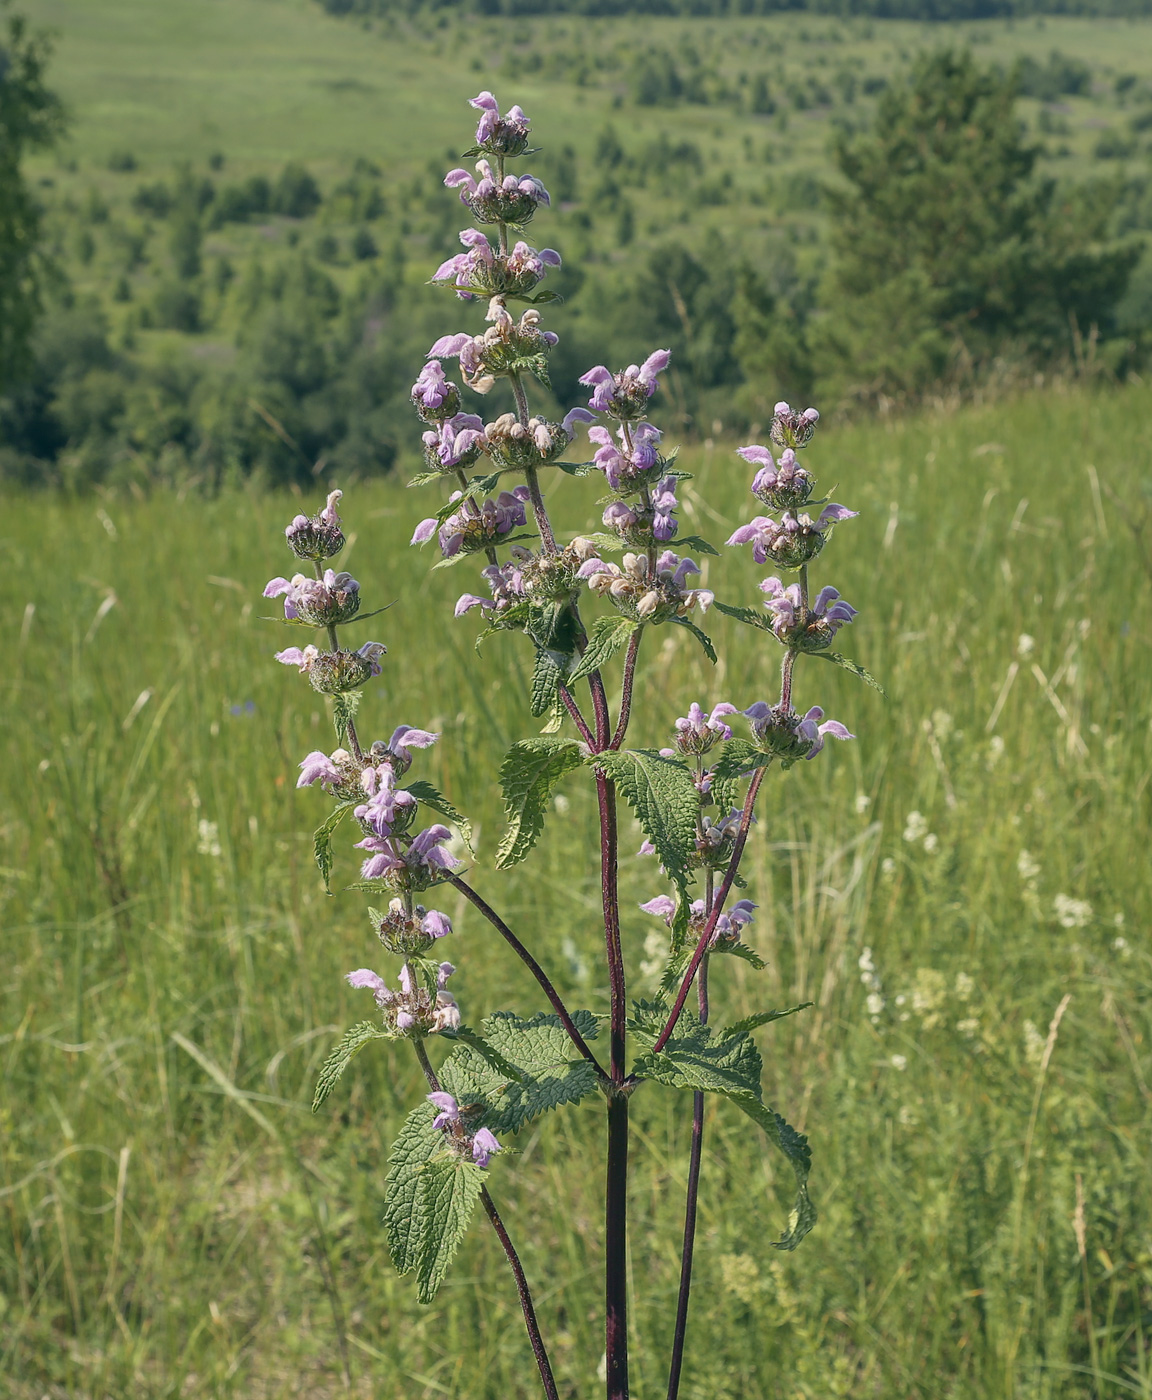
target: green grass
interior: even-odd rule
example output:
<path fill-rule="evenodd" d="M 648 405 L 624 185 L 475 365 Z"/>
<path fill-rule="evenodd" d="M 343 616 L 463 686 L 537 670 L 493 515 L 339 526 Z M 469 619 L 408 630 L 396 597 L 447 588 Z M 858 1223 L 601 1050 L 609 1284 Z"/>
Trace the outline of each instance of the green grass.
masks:
<path fill-rule="evenodd" d="M 808 463 L 862 517 L 841 527 L 815 572 L 862 609 L 843 647 L 885 682 L 888 702 L 833 669 L 802 661 L 796 700 L 821 703 L 859 737 L 768 783 L 747 866 L 766 973 L 724 966 L 712 980 L 721 1014 L 813 999 L 812 1010 L 761 1032 L 767 1098 L 811 1136 L 820 1224 L 795 1255 L 770 1250 L 788 1200 L 785 1165 L 733 1109 L 710 1106 L 686 1396 L 694 1400 L 824 1400 L 838 1396 L 976 1400 L 1152 1396 L 1149 993 L 1150 577 L 1146 489 L 1150 390 L 1052 392 L 955 413 L 820 430 Z M 509 1278 L 490 1231 L 475 1224 L 442 1296 L 427 1310 L 391 1271 L 379 1220 L 387 1147 L 422 1086 L 403 1046 L 365 1051 L 317 1119 L 306 1111 L 318 1067 L 338 1032 L 366 1012 L 342 974 L 381 959 L 356 894 L 325 898 L 310 859 L 321 798 L 293 787 L 298 759 L 331 736 L 322 702 L 269 655 L 283 639 L 258 591 L 287 561 L 278 533 L 299 502 L 251 493 L 214 499 L 9 497 L 1 526 L 0 619 L 6 648 L 0 867 L 6 954 L 0 1020 L 0 1373 L 12 1398 L 337 1396 L 343 1392 L 326 1268 L 347 1322 L 356 1395 L 503 1400 L 537 1393 Z M 430 499 L 381 481 L 349 492 L 350 564 L 373 604 L 396 602 L 371 628 L 391 652 L 361 711 L 370 737 L 406 720 L 444 731 L 418 768 L 479 822 L 477 882 L 552 971 L 570 1003 L 606 1009 L 598 949 L 593 805 L 577 780 L 528 864 L 507 877 L 490 865 L 502 825 L 494 775 L 505 745 L 530 731 L 523 649 L 501 637 L 473 655 L 474 624 L 449 615 L 469 570 L 435 572 L 403 543 Z M 592 1103 L 533 1127 L 491 1171 L 492 1189 L 522 1252 L 566 1394 L 594 1395 L 600 1340 L 600 1114 Z M 635 1097 L 632 1265 L 637 1400 L 662 1396 L 687 1156 L 686 1101 L 651 1085 Z M 759 636 L 716 619 L 722 663 L 713 671 L 688 637 L 657 634 L 645 645 L 634 742 L 656 745 L 688 702 L 772 697 L 778 658 Z M 464 1017 L 539 1006 L 536 988 L 453 898 L 453 959 Z M 689 449 L 684 527 L 720 541 L 748 513 L 747 468 L 721 446 Z M 625 937 L 637 993 L 651 922 L 634 907 L 661 885 L 625 822 Z M 752 603 L 760 576 L 746 551 L 727 551 L 709 570 L 721 598 Z M 559 516 L 572 529 L 593 518 L 594 483 L 564 484 Z M 867 948 L 887 1002 L 871 1020 L 859 962 Z M 1070 996 L 1046 1070 L 1039 1057 L 1055 1009 Z M 1078 1179 L 1082 1183 L 1084 1259 L 1076 1240 Z"/>

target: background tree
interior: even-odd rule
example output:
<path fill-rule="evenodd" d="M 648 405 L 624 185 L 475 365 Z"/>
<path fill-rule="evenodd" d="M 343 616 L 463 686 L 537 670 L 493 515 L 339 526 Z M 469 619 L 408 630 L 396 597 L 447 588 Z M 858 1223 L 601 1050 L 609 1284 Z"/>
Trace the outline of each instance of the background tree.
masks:
<path fill-rule="evenodd" d="M 38 247 L 41 223 L 39 208 L 19 169 L 26 151 L 51 144 L 63 129 L 64 115 L 61 101 L 44 84 L 44 73 L 52 47 L 45 33 L 30 33 L 22 16 L 8 13 L 0 42 L 0 387 L 20 378 L 29 364 L 29 342 L 39 305 L 44 264 Z M 8 0 L 0 0 L 0 16 L 8 9 Z"/>
<path fill-rule="evenodd" d="M 834 159 L 849 188 L 830 191 L 833 258 L 822 298 L 825 312 L 813 327 L 813 345 L 823 390 L 865 398 L 912 396 L 939 382 L 964 376 L 1009 351 L 1027 360 L 1069 353 L 1076 330 L 1107 335 L 1139 251 L 1131 247 L 1101 247 L 1107 205 L 1057 199 L 1056 185 L 1033 174 L 1039 150 L 1028 144 L 1014 110 L 1016 79 L 993 68 L 981 69 L 966 52 L 941 51 L 921 58 L 908 81 L 883 93 L 870 132 L 836 137 Z"/>

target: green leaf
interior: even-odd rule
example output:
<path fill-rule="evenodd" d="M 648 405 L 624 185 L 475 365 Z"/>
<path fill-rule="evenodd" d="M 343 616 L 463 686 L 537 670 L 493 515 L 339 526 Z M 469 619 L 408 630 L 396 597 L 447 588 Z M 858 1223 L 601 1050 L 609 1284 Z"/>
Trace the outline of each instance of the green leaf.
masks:
<path fill-rule="evenodd" d="M 699 799 L 687 766 L 678 759 L 664 758 L 655 750 L 627 750 L 618 752 L 605 751 L 591 756 L 588 761 L 603 770 L 617 785 L 655 848 L 662 865 L 670 877 L 681 883 L 687 878 L 689 857 L 694 852 Z"/>
<path fill-rule="evenodd" d="M 468 1105 L 472 1114 L 480 1110 L 478 1122 L 497 1134 L 517 1131 L 538 1115 L 565 1104 L 574 1103 L 598 1089 L 595 1067 L 577 1052 L 557 1016 L 543 1012 L 527 1020 L 504 1011 L 486 1018 L 483 1024 L 486 1051 L 475 1047 L 455 1051 L 441 1067 L 440 1080 L 462 1106 Z M 598 1027 L 594 1015 L 581 1009 L 573 1013 L 574 1022 L 585 1040 L 595 1039 Z M 506 1062 L 506 1068 L 500 1068 L 495 1056 Z"/>
<path fill-rule="evenodd" d="M 331 894 L 329 883 L 330 875 L 334 864 L 331 848 L 332 835 L 353 804 L 345 802 L 336 807 L 314 832 L 314 859 L 323 879 L 326 892 Z"/>
<path fill-rule="evenodd" d="M 682 536 L 676 535 L 666 546 L 670 548 L 674 546 L 678 551 L 684 548 L 692 549 L 697 552 L 719 557 L 719 551 L 706 540 L 699 536 L 693 535 Z"/>
<path fill-rule="evenodd" d="M 746 1032 L 732 1033 L 713 1039 L 711 1030 L 690 1013 L 684 1012 L 677 1024 L 677 1031 L 657 1056 L 649 1052 L 638 1059 L 633 1072 L 675 1087 L 722 1094 L 760 1125 L 789 1162 L 796 1181 L 796 1195 L 785 1232 L 772 1245 L 787 1250 L 795 1249 L 816 1222 L 816 1211 L 809 1198 L 807 1184 L 811 1160 L 807 1139 L 793 1129 L 777 1112 L 762 1103 L 760 1080 L 762 1064 L 759 1052 Z M 658 1032 L 653 1029 L 656 1017 L 640 1014 L 633 1021 L 638 1039 L 652 1044 Z"/>
<path fill-rule="evenodd" d="M 601 552 L 619 552 L 629 547 L 620 537 L 602 532 L 594 532 L 581 537 L 592 542 Z M 621 499 L 618 495 L 612 494 L 601 499 L 600 504 Z"/>
<path fill-rule="evenodd" d="M 697 639 L 708 657 L 714 665 L 717 661 L 717 655 L 711 639 L 698 627 L 685 617 L 671 617 L 670 621 L 689 630 Z"/>
<path fill-rule="evenodd" d="M 620 648 L 626 644 L 632 635 L 642 624 L 618 614 L 598 617 L 592 625 L 587 648 L 568 675 L 568 681 L 570 685 L 602 668 Z"/>
<path fill-rule="evenodd" d="M 470 549 L 461 549 L 455 554 L 439 560 L 432 566 L 433 570 L 443 569 L 453 567 L 466 560 L 473 559 L 483 555 L 489 546 L 495 547 L 531 539 L 539 538 L 534 532 L 523 532 L 518 534 L 502 536 L 495 540 L 490 541 L 488 545 L 483 545 Z"/>
<path fill-rule="evenodd" d="M 763 970 L 767 965 L 763 959 L 753 950 L 742 942 L 719 942 L 711 951 L 715 953 L 736 956 L 751 964 L 755 970 Z"/>
<path fill-rule="evenodd" d="M 419 1192 L 420 1180 L 432 1156 L 445 1149 L 443 1132 L 432 1127 L 438 1109 L 424 1100 L 410 1112 L 391 1148 L 385 1189 L 383 1221 L 387 1231 L 389 1250 L 393 1264 L 399 1274 L 406 1274 L 416 1267 L 422 1235 Z"/>
<path fill-rule="evenodd" d="M 803 654 L 826 660 L 852 673 L 886 698 L 886 692 L 880 683 L 863 667 L 841 654 L 829 651 L 804 652 Z"/>
<path fill-rule="evenodd" d="M 439 471 L 427 471 L 415 474 L 406 484 L 407 486 L 413 488 L 444 481 L 446 477 L 446 473 Z"/>
<path fill-rule="evenodd" d="M 715 600 L 712 605 L 719 612 L 762 630 L 771 630 L 771 619 L 765 614 L 758 612 L 752 608 L 731 606 Z"/>
<path fill-rule="evenodd" d="M 357 713 L 362 696 L 362 692 L 358 690 L 339 694 L 333 696 L 333 720 L 338 743 L 342 746 L 348 743 L 348 728 Z"/>
<path fill-rule="evenodd" d="M 723 782 L 741 777 L 769 764 L 773 756 L 744 739 L 732 738 L 724 742 L 722 754 L 713 768 L 713 774 Z"/>
<path fill-rule="evenodd" d="M 416 1260 L 417 1300 L 426 1305 L 433 1300 L 466 1232 L 484 1184 L 486 1174 L 476 1163 L 458 1156 L 445 1154 L 429 1161 L 417 1181 L 418 1195 L 417 1210 L 421 1231 Z"/>
<path fill-rule="evenodd" d="M 497 852 L 496 863 L 498 868 L 506 868 L 523 860 L 535 844 L 542 830 L 548 802 L 555 785 L 568 772 L 584 762 L 581 747 L 575 739 L 540 737 L 514 743 L 502 763 L 500 778 L 509 825 Z"/>
<path fill-rule="evenodd" d="M 815 1004 L 809 1001 L 781 1010 L 773 1010 L 754 1014 L 716 1032 L 717 1038 L 723 1040 L 736 1036 L 743 1035 L 758 1027 L 786 1017 L 808 1008 Z"/>
<path fill-rule="evenodd" d="M 459 831 L 470 852 L 472 852 L 472 825 L 437 788 L 427 781 L 418 779 L 409 783 L 406 788 L 419 802 L 437 812 L 455 825 Z"/>
<path fill-rule="evenodd" d="M 558 461 L 547 464 L 558 468 L 571 476 L 583 477 L 591 474 L 598 469 L 594 462 L 570 463 Z"/>
<path fill-rule="evenodd" d="M 476 1052 L 494 1070 L 508 1080 L 517 1082 L 521 1079 L 520 1071 L 480 1034 L 466 1025 L 461 1025 L 453 1029 L 446 1028 L 439 1033 L 443 1039 L 460 1042 Z"/>
<path fill-rule="evenodd" d="M 504 472 L 499 470 L 487 474 L 475 476 L 469 479 L 461 494 L 463 499 L 482 499 L 490 494 L 497 487 Z M 459 507 L 460 498 L 453 504 L 455 509 Z"/>
<path fill-rule="evenodd" d="M 348 1030 L 323 1064 L 317 1082 L 312 1105 L 312 1112 L 316 1113 L 329 1095 L 337 1082 L 358 1052 L 370 1041 L 393 1038 L 377 1023 L 365 1021 L 357 1024 Z"/>
<path fill-rule="evenodd" d="M 530 712 L 535 717 L 554 713 L 559 697 L 559 686 L 566 670 L 567 658 L 561 654 L 541 647 L 536 653 L 531 689 Z"/>

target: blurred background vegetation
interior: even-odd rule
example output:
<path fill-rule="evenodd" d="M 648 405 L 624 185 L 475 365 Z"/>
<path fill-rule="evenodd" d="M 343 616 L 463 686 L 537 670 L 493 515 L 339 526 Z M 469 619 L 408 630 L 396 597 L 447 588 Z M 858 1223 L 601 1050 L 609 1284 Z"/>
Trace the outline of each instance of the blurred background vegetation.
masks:
<path fill-rule="evenodd" d="M 575 401 L 577 376 L 611 344 L 621 363 L 659 342 L 676 351 L 664 423 L 686 438 L 750 431 L 780 394 L 854 412 L 1016 389 L 1053 376 L 1123 379 L 1144 369 L 1152 330 L 1152 20 L 1042 16 L 931 23 L 802 13 L 521 14 L 510 18 L 460 6 L 365 5 L 335 16 L 304 0 L 217 0 L 159 11 L 140 0 L 33 0 L 28 15 L 57 29 L 58 53 L 45 79 L 41 41 L 10 38 L 6 52 L 26 55 L 25 95 L 46 86 L 37 117 L 7 146 L 6 189 L 20 189 L 27 235 L 10 226 L 4 242 L 32 260 L 20 285 L 38 285 L 42 315 L 7 325 L 4 361 L 0 473 L 14 483 L 308 482 L 318 461 L 347 480 L 410 461 L 413 441 L 402 407 L 413 370 L 434 336 L 457 326 L 459 307 L 423 286 L 469 220 L 441 179 L 459 161 L 467 98 L 483 85 L 530 111 L 542 153 L 530 162 L 551 188 L 555 205 L 532 232 L 561 250 L 567 266 L 549 283 L 568 298 L 551 316 L 562 340 L 553 363 L 557 408 Z"/>
<path fill-rule="evenodd" d="M 425 282 L 467 222 L 441 179 L 471 135 L 467 99 L 484 86 L 529 111 L 552 201 L 531 232 L 562 252 L 554 407 L 571 406 L 579 372 L 673 346 L 658 419 L 685 447 L 684 527 L 719 542 L 748 514 L 747 471 L 729 449 L 757 435 L 777 397 L 814 398 L 825 418 L 805 464 L 857 510 L 816 570 L 861 610 L 844 649 L 885 682 L 888 702 L 833 668 L 802 663 L 797 690 L 861 736 L 770 784 L 748 861 L 764 975 L 739 965 L 713 977 L 718 1016 L 813 1000 L 813 1009 L 762 1031 L 766 1097 L 812 1138 L 819 1226 L 794 1255 L 770 1250 L 789 1193 L 783 1163 L 723 1105 L 710 1109 L 685 1400 L 1152 1400 L 1152 968 L 1148 863 L 1152 793 L 1152 395 L 1145 381 L 1152 323 L 1152 20 L 1117 10 L 1073 14 L 720 12 L 489 14 L 487 6 L 320 6 L 314 0 L 26 0 L 0 41 L 0 619 L 5 649 L 0 776 L 0 1392 L 6 1400 L 310 1400 L 354 1396 L 516 1400 L 537 1393 L 516 1302 L 491 1233 L 475 1228 L 432 1310 L 392 1273 L 378 1217 L 387 1146 L 421 1087 L 402 1047 L 361 1056 L 318 1119 L 307 1113 L 317 1069 L 337 1034 L 364 1010 L 341 976 L 374 956 L 360 896 L 324 897 L 310 855 L 320 799 L 294 788 L 298 760 L 332 733 L 323 702 L 269 658 L 282 639 L 258 593 L 287 562 L 282 525 L 334 484 L 347 489 L 348 552 L 391 654 L 361 713 L 371 738 L 406 720 L 444 732 L 420 768 L 478 823 L 477 881 L 550 969 L 570 1003 L 603 1011 L 590 795 L 573 783 L 528 865 L 496 882 L 499 756 L 530 728 L 524 656 L 507 636 L 472 652 L 473 625 L 450 618 L 461 571 L 433 572 L 403 545 L 431 498 L 404 489 L 419 437 L 406 394 L 431 339 L 477 316 Z M 600 1124 L 591 1104 L 533 1130 L 493 1167 L 492 1186 L 532 1278 L 566 1399 L 598 1391 Z M 636 1400 L 663 1396 L 688 1148 L 685 1102 L 652 1086 L 634 1099 L 633 1278 Z M 636 743 L 658 745 L 687 702 L 770 698 L 777 658 L 725 618 L 708 619 L 722 658 L 713 670 L 689 638 L 657 635 L 644 646 Z M 536 1009 L 539 994 L 466 909 L 449 902 L 463 1014 Z M 651 861 L 627 855 L 622 874 L 633 991 L 650 992 L 660 941 L 636 905 L 658 891 Z M 761 571 L 733 550 L 703 566 L 721 598 L 750 603 Z M 565 480 L 556 500 L 565 531 L 596 521 L 595 482 Z"/>

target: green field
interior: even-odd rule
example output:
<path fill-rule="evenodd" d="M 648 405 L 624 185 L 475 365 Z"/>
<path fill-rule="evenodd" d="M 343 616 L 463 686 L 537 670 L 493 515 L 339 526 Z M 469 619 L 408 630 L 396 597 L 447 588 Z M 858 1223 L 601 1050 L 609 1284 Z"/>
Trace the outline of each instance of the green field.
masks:
<path fill-rule="evenodd" d="M 689 1361 L 683 1393 L 693 1400 L 992 1399 L 1152 1397 L 1150 882 L 1149 389 L 1047 392 L 1013 403 L 820 431 L 807 464 L 859 511 L 815 570 L 861 609 L 844 647 L 888 686 L 888 702 L 831 668 L 801 661 L 797 702 L 822 704 L 860 737 L 769 783 L 746 865 L 760 916 L 749 937 L 770 966 L 714 974 L 718 1016 L 812 999 L 812 1010 L 760 1032 L 767 1098 L 811 1136 L 820 1224 L 794 1255 L 771 1251 L 789 1196 L 781 1160 L 724 1105 L 710 1108 Z M 361 895 L 323 896 L 310 855 L 320 796 L 293 788 L 297 761 L 331 734 L 322 704 L 269 654 L 283 641 L 258 593 L 288 559 L 279 535 L 298 500 L 252 494 L 8 498 L 1 527 L 0 614 L 7 650 L 0 864 L 6 951 L 0 1030 L 4 1091 L 0 1163 L 0 1374 L 12 1398 L 326 1396 L 343 1394 L 331 1293 L 345 1322 L 356 1396 L 500 1400 L 537 1394 L 513 1293 L 491 1232 L 474 1226 L 441 1297 L 427 1310 L 391 1271 L 379 1218 L 387 1146 L 422 1086 L 402 1046 L 363 1054 L 317 1119 L 306 1111 L 318 1067 L 338 1032 L 365 1013 L 342 974 L 374 959 Z M 361 713 L 370 738 L 405 720 L 444 731 L 421 770 L 479 823 L 475 880 L 547 964 L 570 1003 L 603 1011 L 590 793 L 571 783 L 568 806 L 524 868 L 499 878 L 490 863 L 502 827 L 494 775 L 506 744 L 530 731 L 523 650 L 497 637 L 475 658 L 472 623 L 449 614 L 468 569 L 434 573 L 402 544 L 429 500 L 388 481 L 359 486 L 346 499 L 351 566 L 372 602 L 396 602 L 376 625 L 391 654 Z M 592 1105 L 546 1120 L 492 1166 L 491 1186 L 522 1253 L 566 1395 L 598 1390 L 600 1121 Z M 636 1397 L 663 1396 L 687 1155 L 687 1101 L 654 1085 L 635 1096 L 632 1262 Z M 748 703 L 774 695 L 775 647 L 717 617 L 715 671 L 685 635 L 652 637 L 641 666 L 635 743 L 659 744 L 691 698 Z M 460 1004 L 470 1023 L 497 1008 L 536 1009 L 539 993 L 472 915 L 449 901 Z M 719 541 L 748 513 L 747 469 L 723 446 L 690 447 L 684 527 Z M 623 869 L 626 949 L 636 970 L 653 923 L 634 906 L 661 889 L 651 860 L 627 857 Z M 709 584 L 730 602 L 752 602 L 761 573 L 742 550 L 711 562 Z M 569 529 L 594 518 L 595 483 L 566 483 L 558 515 Z M 1048 1055 L 1049 1021 L 1070 996 Z"/>

